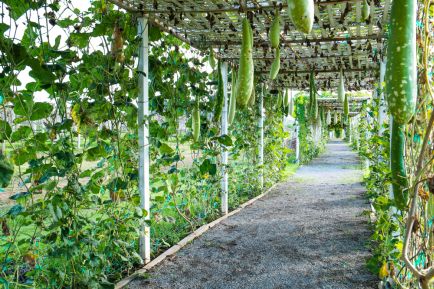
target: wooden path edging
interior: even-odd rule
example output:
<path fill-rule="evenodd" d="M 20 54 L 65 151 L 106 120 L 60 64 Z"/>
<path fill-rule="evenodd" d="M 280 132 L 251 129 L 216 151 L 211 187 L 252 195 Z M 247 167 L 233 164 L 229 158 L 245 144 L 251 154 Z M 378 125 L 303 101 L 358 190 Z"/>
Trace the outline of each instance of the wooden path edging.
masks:
<path fill-rule="evenodd" d="M 136 271 L 131 275 L 125 278 L 120 281 L 115 285 L 115 289 L 119 289 L 123 288 L 136 278 L 142 274 L 148 271 L 160 263 L 168 257 L 177 253 L 181 249 L 213 227 L 230 217 L 236 214 L 246 207 L 252 204 L 266 195 L 273 189 L 275 188 L 278 183 L 273 185 L 263 193 L 248 201 L 239 206 L 238 208 L 219 218 L 211 222 L 200 227 L 189 235 L 157 257 L 147 264 L 142 268 Z"/>

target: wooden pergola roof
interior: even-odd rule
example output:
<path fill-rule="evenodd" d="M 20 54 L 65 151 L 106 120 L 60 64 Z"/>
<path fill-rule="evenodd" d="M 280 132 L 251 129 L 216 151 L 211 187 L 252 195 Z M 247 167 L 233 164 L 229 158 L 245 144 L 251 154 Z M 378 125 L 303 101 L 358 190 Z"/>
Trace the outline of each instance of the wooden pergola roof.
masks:
<path fill-rule="evenodd" d="M 362 20 L 362 0 L 327 0 L 315 1 L 315 19 L 312 31 L 309 36 L 297 31 L 288 17 L 286 9 L 286 0 L 271 1 L 261 0 L 241 0 L 237 1 L 209 0 L 108 0 L 131 13 L 148 16 L 150 21 L 161 29 L 172 34 L 196 48 L 205 51 L 212 47 L 220 58 L 237 65 L 240 51 L 242 18 L 247 14 L 254 28 L 254 52 L 255 73 L 268 77 L 269 69 L 274 56 L 269 44 L 268 33 L 276 8 L 280 10 L 282 18 L 281 49 L 281 69 L 278 79 L 274 82 L 276 86 L 298 89 L 304 89 L 308 87 L 309 70 L 314 69 L 318 89 L 336 89 L 340 67 L 343 67 L 347 90 L 371 89 L 374 82 L 377 78 L 379 67 L 378 63 L 382 56 L 388 19 L 390 0 L 370 0 L 371 13 L 367 21 Z"/>
<path fill-rule="evenodd" d="M 319 107 L 323 107 L 326 111 L 329 110 L 333 111 L 342 112 L 344 111 L 343 104 L 343 103 L 336 98 L 318 98 L 318 103 Z M 353 116 L 354 115 L 359 113 L 363 103 L 371 99 L 370 97 L 348 97 L 349 109 Z"/>

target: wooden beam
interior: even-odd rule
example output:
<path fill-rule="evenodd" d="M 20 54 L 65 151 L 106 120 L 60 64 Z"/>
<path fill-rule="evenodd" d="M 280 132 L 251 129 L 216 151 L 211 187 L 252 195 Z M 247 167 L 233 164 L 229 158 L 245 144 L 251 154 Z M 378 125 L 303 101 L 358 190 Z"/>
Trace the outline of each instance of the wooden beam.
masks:
<path fill-rule="evenodd" d="M 148 10 L 132 5 L 132 1 L 112 0 L 107 0 L 110 2 L 128 11 L 133 13 L 154 14 L 199 14 L 210 13 L 217 14 L 231 12 L 259 12 L 265 10 L 273 10 L 279 7 L 288 8 L 286 3 L 279 5 L 266 5 L 248 6 L 244 7 L 240 6 L 234 6 L 222 8 L 205 9 L 171 10 L 168 9 L 164 10 Z M 315 1 L 315 5 L 322 6 L 332 5 L 344 3 L 351 3 L 360 2 L 364 0 L 329 0 L 327 1 Z"/>
<path fill-rule="evenodd" d="M 347 55 L 326 55 L 322 56 L 318 55 L 316 56 L 298 57 L 294 57 L 288 58 L 290 57 L 281 58 L 281 62 L 287 61 L 290 60 L 311 59 L 319 59 L 326 58 L 324 59 L 331 58 L 345 58 L 359 56 L 364 56 L 364 54 L 351 55 L 349 54 Z M 273 60 L 276 58 L 272 57 L 253 57 L 253 60 L 264 61 L 269 60 Z M 240 57 L 222 57 L 221 59 L 223 60 L 234 61 L 238 61 Z M 370 54 L 366 54 L 367 57 Z"/>
<path fill-rule="evenodd" d="M 311 72 L 310 70 L 281 70 L 280 69 L 279 74 L 307 74 Z M 345 72 L 359 72 L 376 70 L 379 68 L 375 67 L 367 67 L 365 68 L 364 68 L 345 69 Z M 336 73 L 341 71 L 338 69 L 326 69 L 324 70 L 314 70 L 314 73 Z M 262 70 L 260 71 L 255 71 L 255 73 L 262 74 L 267 74 L 271 73 L 268 71 Z"/>
<path fill-rule="evenodd" d="M 310 43 L 310 44 L 314 43 L 318 44 L 319 43 L 335 42 L 344 41 L 350 41 L 373 40 L 378 40 L 385 39 L 387 36 L 384 34 L 380 35 L 376 34 L 363 36 L 343 37 L 332 37 L 312 39 L 306 39 L 308 38 L 300 39 L 287 39 L 281 40 L 281 44 L 305 44 Z M 212 40 L 200 41 L 192 40 L 192 44 L 196 46 L 204 45 L 209 46 L 222 46 L 241 45 L 241 40 L 223 40 L 225 41 L 217 40 Z M 269 41 L 255 41 L 254 46 L 257 47 L 267 47 L 270 45 Z"/>

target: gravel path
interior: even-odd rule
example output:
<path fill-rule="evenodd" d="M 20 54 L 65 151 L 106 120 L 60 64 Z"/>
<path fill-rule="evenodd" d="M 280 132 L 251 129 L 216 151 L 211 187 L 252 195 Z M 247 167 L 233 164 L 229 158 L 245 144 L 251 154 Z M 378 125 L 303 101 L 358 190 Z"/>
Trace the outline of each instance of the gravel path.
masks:
<path fill-rule="evenodd" d="M 369 254 L 366 244 L 370 234 L 367 223 L 367 217 L 360 215 L 369 208 L 362 195 L 364 190 L 360 182 L 362 177 L 358 158 L 344 142 L 332 141 L 327 146 L 327 151 L 308 165 L 301 167 L 291 179 L 276 186 L 271 193 L 215 227 L 171 258 L 167 259 L 142 278 L 134 281 L 129 285 L 129 289 L 148 288 L 157 289 L 188 288 L 262 288 L 279 289 L 283 288 L 336 289 L 359 289 L 376 288 L 376 277 L 370 274 L 364 266 Z"/>

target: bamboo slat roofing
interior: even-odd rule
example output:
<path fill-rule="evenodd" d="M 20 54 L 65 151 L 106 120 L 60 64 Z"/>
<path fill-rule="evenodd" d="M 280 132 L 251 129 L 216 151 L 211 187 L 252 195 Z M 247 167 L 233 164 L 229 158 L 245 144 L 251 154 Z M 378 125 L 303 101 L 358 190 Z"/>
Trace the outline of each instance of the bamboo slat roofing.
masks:
<path fill-rule="evenodd" d="M 315 19 L 312 31 L 309 36 L 297 31 L 288 17 L 286 9 L 286 0 L 273 1 L 261 0 L 241 0 L 237 1 L 209 0 L 108 0 L 131 13 L 147 15 L 153 24 L 172 34 L 196 48 L 206 51 L 212 47 L 220 58 L 237 65 L 240 51 L 242 19 L 247 15 L 253 27 L 254 35 L 254 52 L 255 74 L 260 74 L 267 78 L 274 55 L 269 44 L 268 33 L 276 8 L 280 10 L 281 20 L 281 70 L 274 84 L 279 87 L 285 87 L 297 89 L 304 89 L 308 87 L 310 70 L 314 69 L 317 88 L 334 90 L 337 86 L 339 68 L 343 68 L 347 90 L 371 89 L 377 78 L 379 67 L 379 61 L 383 56 L 385 36 L 388 19 L 390 0 L 370 0 L 370 15 L 366 22 L 362 20 L 362 0 L 315 0 Z"/>

